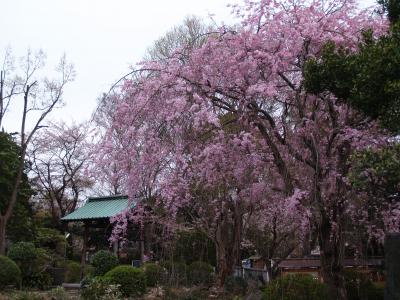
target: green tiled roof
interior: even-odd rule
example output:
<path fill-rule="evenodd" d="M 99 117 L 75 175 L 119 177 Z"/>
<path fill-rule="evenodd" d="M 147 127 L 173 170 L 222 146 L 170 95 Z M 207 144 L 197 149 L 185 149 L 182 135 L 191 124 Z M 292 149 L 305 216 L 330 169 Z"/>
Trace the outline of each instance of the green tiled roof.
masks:
<path fill-rule="evenodd" d="M 128 205 L 128 196 L 110 196 L 112 197 L 107 197 L 89 198 L 84 205 L 73 212 L 60 219 L 63 221 L 77 221 L 97 219 L 108 218 L 114 216 L 124 210 Z M 132 207 L 135 205 L 132 203 Z"/>

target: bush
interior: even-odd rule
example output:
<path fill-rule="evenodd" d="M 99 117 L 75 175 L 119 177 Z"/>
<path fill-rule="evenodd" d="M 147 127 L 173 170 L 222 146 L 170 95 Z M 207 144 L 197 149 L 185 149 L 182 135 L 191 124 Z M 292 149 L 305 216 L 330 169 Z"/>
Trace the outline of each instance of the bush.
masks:
<path fill-rule="evenodd" d="M 246 280 L 240 277 L 237 277 L 231 276 L 226 279 L 224 287 L 227 292 L 236 295 L 244 295 L 246 294 L 248 285 Z"/>
<path fill-rule="evenodd" d="M 105 292 L 106 289 L 109 284 L 108 282 L 101 277 L 96 277 L 92 278 L 86 277 L 82 282 L 81 297 L 86 300 L 95 300 L 99 299 L 104 296 Z"/>
<path fill-rule="evenodd" d="M 212 283 L 213 277 L 213 269 L 211 265 L 207 263 L 199 261 L 197 261 L 190 264 L 188 268 L 189 280 L 191 284 L 204 284 L 206 285 Z"/>
<path fill-rule="evenodd" d="M 163 273 L 162 267 L 154 263 L 146 263 L 143 268 L 145 273 L 147 286 L 153 287 L 160 283 L 162 276 L 162 271 Z"/>
<path fill-rule="evenodd" d="M 36 243 L 37 246 L 52 249 L 57 253 L 60 255 L 64 256 L 65 247 L 66 245 L 66 241 L 64 235 L 59 232 L 61 231 L 55 230 L 57 229 L 42 227 L 38 227 L 35 239 Z"/>
<path fill-rule="evenodd" d="M 85 284 L 81 291 L 81 297 L 85 300 L 114 300 L 121 299 L 122 295 L 119 289 L 119 286 L 117 285 L 110 284 L 110 282 L 102 277 L 96 277 L 94 278 L 85 278 Z"/>
<path fill-rule="evenodd" d="M 165 284 L 178 285 L 186 284 L 187 280 L 187 266 L 185 263 L 177 261 L 165 261 L 161 263 L 161 265 L 165 271 L 163 275 L 164 275 L 162 280 Z"/>
<path fill-rule="evenodd" d="M 40 272 L 34 273 L 28 276 L 24 277 L 22 281 L 23 286 L 27 288 L 36 288 L 42 290 L 46 290 L 52 286 L 53 282 L 53 278 L 48 272 L 44 271 Z"/>
<path fill-rule="evenodd" d="M 17 263 L 17 264 L 21 269 L 23 277 L 24 276 L 31 274 L 33 271 L 34 262 L 37 257 L 37 252 L 35 247 L 33 243 L 27 242 L 20 242 L 13 244 L 10 248 L 8 252 L 8 257 Z"/>
<path fill-rule="evenodd" d="M 12 300 L 46 300 L 45 297 L 37 293 L 29 291 L 16 291 L 11 297 Z"/>
<path fill-rule="evenodd" d="M 344 274 L 345 278 L 345 285 L 347 293 L 348 300 L 356 300 L 371 299 L 376 300 L 383 299 L 384 293 L 383 295 L 383 290 L 376 287 L 368 277 L 368 275 L 356 271 L 346 270 Z"/>
<path fill-rule="evenodd" d="M 56 265 L 57 268 L 61 268 L 65 269 L 65 275 L 64 282 L 71 283 L 76 283 L 81 281 L 80 274 L 80 262 L 75 261 L 71 260 L 65 260 L 63 261 L 59 261 Z M 90 277 L 94 277 L 95 269 L 92 265 L 88 264 L 85 264 L 83 272 L 84 277 L 88 276 Z"/>
<path fill-rule="evenodd" d="M 8 257 L 14 260 L 20 268 L 22 277 L 22 286 L 42 289 L 46 289 L 52 284 L 53 280 L 49 273 L 45 271 L 50 264 L 51 266 L 51 257 L 45 249 L 41 248 L 35 248 L 34 244 L 29 242 L 19 242 L 12 245 L 8 253 Z"/>
<path fill-rule="evenodd" d="M 66 269 L 64 282 L 65 281 L 67 283 L 76 283 L 80 282 L 80 264 L 76 262 L 72 261 L 68 261 L 65 268 Z"/>
<path fill-rule="evenodd" d="M 8 285 L 10 285 L 19 286 L 19 285 L 21 281 L 21 272 L 18 266 L 14 261 L 9 258 L 5 256 L 0 255 L 0 287 L 4 287 Z"/>
<path fill-rule="evenodd" d="M 84 268 L 84 272 L 83 272 L 84 274 L 82 275 L 87 276 L 94 276 L 95 270 L 95 269 L 92 265 L 88 264 L 86 264 Z"/>
<path fill-rule="evenodd" d="M 93 255 L 92 260 L 92 264 L 95 269 L 94 274 L 96 276 L 101 276 L 103 275 L 118 265 L 118 258 L 112 253 L 106 250 L 100 250 Z"/>
<path fill-rule="evenodd" d="M 120 290 L 124 296 L 140 296 L 145 293 L 146 289 L 146 278 L 144 273 L 142 269 L 137 268 L 127 265 L 120 265 L 109 271 L 104 275 L 104 279 L 108 281 L 109 283 L 114 284 L 120 285 Z"/>
<path fill-rule="evenodd" d="M 60 300 L 66 300 L 70 299 L 68 294 L 64 288 L 60 286 L 55 288 L 54 288 L 47 292 L 48 297 L 51 299 Z"/>
<path fill-rule="evenodd" d="M 281 277 L 269 283 L 265 289 L 263 295 L 263 300 L 317 300 L 321 299 L 325 300 L 329 299 L 326 287 L 322 283 L 308 275 L 297 274 L 295 275 L 290 275 Z"/>
<path fill-rule="evenodd" d="M 100 300 L 119 300 L 123 298 L 123 296 L 120 290 L 118 285 L 107 284 L 104 295 L 101 298 L 100 296 Z"/>

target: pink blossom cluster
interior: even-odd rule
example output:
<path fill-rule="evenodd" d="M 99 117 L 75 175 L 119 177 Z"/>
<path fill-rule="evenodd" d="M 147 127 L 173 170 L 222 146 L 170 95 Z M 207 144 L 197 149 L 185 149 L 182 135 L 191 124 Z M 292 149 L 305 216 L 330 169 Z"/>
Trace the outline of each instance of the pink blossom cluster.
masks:
<path fill-rule="evenodd" d="M 310 221 L 319 223 L 326 219 L 332 240 L 343 230 L 342 221 L 349 207 L 351 188 L 347 180 L 348 159 L 355 150 L 382 145 L 387 138 L 378 131 L 376 124 L 366 124 L 362 115 L 331 95 L 310 95 L 302 87 L 304 65 L 309 58 L 318 57 L 323 47 L 329 40 L 351 51 L 357 51 L 361 33 L 360 28 L 372 28 L 377 37 L 387 30 L 387 21 L 370 10 L 358 10 L 354 1 L 345 0 L 327 1 L 305 1 L 261 0 L 246 1 L 243 7 L 233 7 L 234 12 L 242 18 L 242 22 L 236 31 L 221 27 L 219 35 L 212 34 L 203 46 L 192 51 L 186 61 L 180 60 L 178 55 L 162 62 L 146 62 L 141 67 L 145 70 L 134 80 L 127 80 L 115 100 L 110 125 L 99 146 L 97 163 L 105 168 L 111 166 L 125 178 L 126 190 L 132 199 L 137 195 L 152 197 L 167 211 L 168 223 L 179 219 L 181 215 L 190 216 L 191 226 L 196 225 L 215 240 L 220 228 L 240 222 L 253 217 L 262 226 L 268 223 L 272 215 L 279 215 L 284 226 L 307 227 Z M 123 234 L 129 218 L 121 215 L 118 219 L 114 237 Z M 139 210 L 126 212 L 138 218 L 142 215 Z"/>

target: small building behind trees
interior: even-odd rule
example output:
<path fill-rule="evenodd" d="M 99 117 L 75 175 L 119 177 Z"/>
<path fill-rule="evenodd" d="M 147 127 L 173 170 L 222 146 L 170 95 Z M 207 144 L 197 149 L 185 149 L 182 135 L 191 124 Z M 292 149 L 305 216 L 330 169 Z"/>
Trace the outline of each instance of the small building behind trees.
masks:
<path fill-rule="evenodd" d="M 110 218 L 116 216 L 126 210 L 129 205 L 132 209 L 137 203 L 133 201 L 129 201 L 128 196 L 122 195 L 115 195 L 117 196 L 95 197 L 90 197 L 83 206 L 77 209 L 71 213 L 61 218 L 62 222 L 83 224 L 83 232 L 81 258 L 81 268 L 83 269 L 91 254 L 101 249 L 112 248 L 113 251 L 118 257 L 120 252 L 120 242 L 109 243 L 109 238 L 112 232 L 112 228 L 113 224 L 110 223 Z M 140 235 L 132 233 L 130 240 L 138 243 L 138 248 L 140 248 L 141 241 L 139 239 Z"/>

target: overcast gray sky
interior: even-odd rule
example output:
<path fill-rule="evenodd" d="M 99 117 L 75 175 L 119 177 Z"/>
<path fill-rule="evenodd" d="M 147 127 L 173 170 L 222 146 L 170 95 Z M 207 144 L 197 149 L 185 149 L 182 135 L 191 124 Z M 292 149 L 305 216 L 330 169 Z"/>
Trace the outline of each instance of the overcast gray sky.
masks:
<path fill-rule="evenodd" d="M 1 31 L 0 48 L 1 57 L 3 57 L 4 50 L 7 46 L 11 47 L 15 56 L 21 56 L 25 54 L 27 49 L 43 49 L 47 55 L 47 67 L 52 68 L 65 51 L 69 60 L 75 65 L 77 76 L 75 80 L 66 87 L 64 97 L 66 106 L 52 113 L 52 119 L 57 120 L 61 119 L 67 122 L 89 119 L 96 105 L 96 98 L 109 89 L 112 84 L 129 70 L 129 66 L 140 61 L 148 47 L 159 37 L 173 26 L 178 24 L 188 15 L 197 15 L 208 19 L 209 14 L 214 14 L 213 19 L 219 24 L 224 22 L 229 24 L 233 22 L 230 13 L 230 9 L 225 6 L 230 3 L 241 3 L 240 0 L 81 0 L 0 0 L 1 13 L 0 24 Z M 18 131 L 19 126 L 17 113 L 15 108 L 4 123 L 7 131 Z M 373 4 L 375 0 L 359 0 L 360 5 L 365 6 Z"/>

